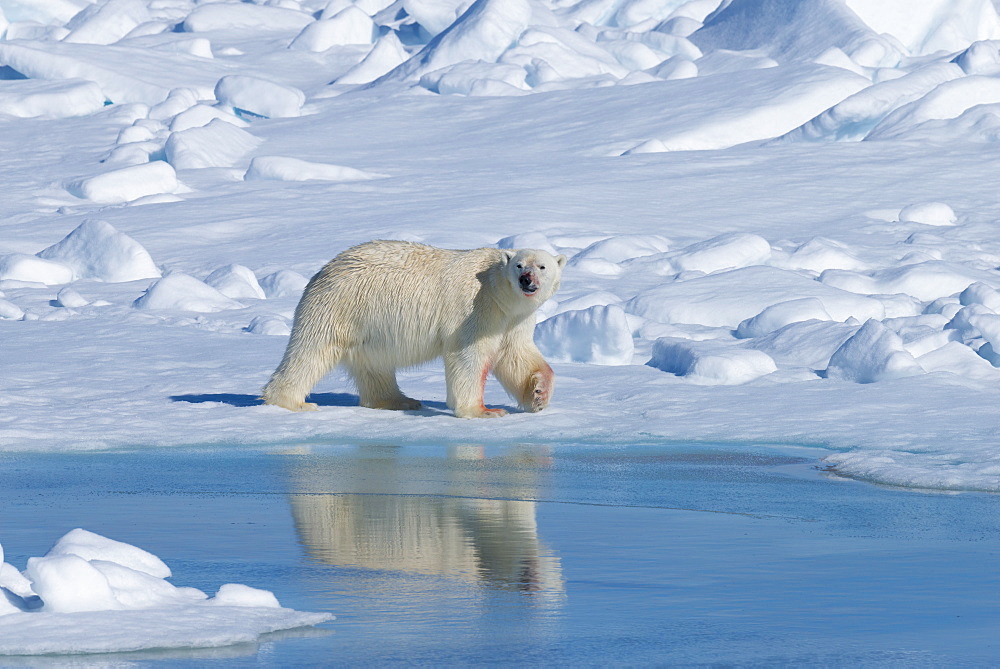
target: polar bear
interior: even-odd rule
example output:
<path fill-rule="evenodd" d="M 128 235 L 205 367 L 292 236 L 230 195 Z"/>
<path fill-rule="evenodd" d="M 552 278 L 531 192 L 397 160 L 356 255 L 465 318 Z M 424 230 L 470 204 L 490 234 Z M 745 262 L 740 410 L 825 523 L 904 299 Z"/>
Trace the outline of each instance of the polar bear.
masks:
<path fill-rule="evenodd" d="M 402 394 L 396 382 L 396 370 L 444 357 L 448 405 L 459 418 L 504 416 L 504 409 L 487 409 L 482 402 L 486 377 L 491 372 L 525 411 L 536 412 L 546 408 L 553 390 L 554 374 L 533 342 L 536 309 L 558 289 L 566 257 L 532 249 L 514 250 L 499 249 L 447 250 L 411 242 L 382 240 L 364 243 L 344 251 L 326 265 L 310 280 L 296 309 L 292 333 L 282 361 L 263 390 L 263 401 L 292 410 L 316 410 L 316 405 L 304 401 L 312 387 L 337 364 L 343 364 L 357 386 L 361 406 L 380 409 L 417 410 L 421 403 Z"/>

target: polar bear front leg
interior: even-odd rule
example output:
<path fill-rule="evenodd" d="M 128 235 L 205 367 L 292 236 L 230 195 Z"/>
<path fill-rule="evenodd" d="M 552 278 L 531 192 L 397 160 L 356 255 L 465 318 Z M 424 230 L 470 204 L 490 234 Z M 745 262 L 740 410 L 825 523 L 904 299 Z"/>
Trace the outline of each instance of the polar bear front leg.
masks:
<path fill-rule="evenodd" d="M 488 360 L 478 355 L 470 355 L 466 352 L 445 354 L 445 371 L 447 387 L 447 403 L 458 418 L 496 417 L 506 415 L 506 411 L 502 409 L 489 409 L 484 404 L 484 392 L 485 382 L 490 370 Z"/>
<path fill-rule="evenodd" d="M 548 406 L 554 388 L 554 373 L 532 343 L 531 348 L 517 352 L 500 350 L 493 373 L 512 397 L 517 400 L 522 409 L 529 412 L 539 412 Z"/>

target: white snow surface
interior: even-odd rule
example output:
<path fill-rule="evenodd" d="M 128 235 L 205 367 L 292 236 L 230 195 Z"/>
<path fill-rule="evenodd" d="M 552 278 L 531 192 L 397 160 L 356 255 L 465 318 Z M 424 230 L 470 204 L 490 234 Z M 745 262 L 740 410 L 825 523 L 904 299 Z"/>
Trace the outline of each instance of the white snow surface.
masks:
<path fill-rule="evenodd" d="M 29 558 L 24 573 L 2 560 L 4 553 L 0 545 L 0 656 L 53 654 L 70 655 L 175 648 L 207 648 L 254 641 L 267 632 L 318 624 L 333 618 L 330 614 L 300 612 L 281 607 L 272 592 L 234 583 L 223 584 L 213 598 L 192 587 L 176 587 L 167 580 L 172 572 L 159 558 L 143 549 L 78 528 L 61 537 L 45 556 Z"/>
<path fill-rule="evenodd" d="M 835 472 L 899 486 L 999 491 L 1000 366 L 1000 207 L 991 178 L 1000 166 L 1000 22 L 989 0 L 916 3 L 871 0 L 585 1 L 527 0 L 248 3 L 133 0 L 8 3 L 0 0 L 6 29 L 0 42 L 0 175 L 5 187 L 0 224 L 0 450 L 15 451 L 328 440 L 540 441 L 764 441 L 825 446 Z M 558 376 L 553 402 L 545 412 L 461 424 L 447 411 L 441 363 L 400 372 L 402 390 L 426 403 L 423 411 L 402 413 L 361 409 L 343 372 L 330 373 L 316 388 L 317 413 L 296 414 L 258 404 L 258 392 L 280 359 L 297 301 L 308 277 L 344 248 L 374 238 L 407 239 L 452 248 L 531 246 L 568 256 L 561 289 L 539 312 L 538 337 Z M 486 402 L 512 405 L 491 380 Z"/>

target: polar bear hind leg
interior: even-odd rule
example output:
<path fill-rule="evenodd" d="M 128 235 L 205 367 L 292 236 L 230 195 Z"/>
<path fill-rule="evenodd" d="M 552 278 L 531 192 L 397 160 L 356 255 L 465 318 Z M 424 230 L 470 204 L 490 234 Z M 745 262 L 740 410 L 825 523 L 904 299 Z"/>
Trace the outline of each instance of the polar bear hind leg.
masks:
<path fill-rule="evenodd" d="M 416 410 L 422 407 L 421 402 L 406 396 L 399 389 L 394 368 L 385 369 L 360 361 L 354 361 L 346 366 L 359 392 L 360 406 L 375 409 L 404 410 Z"/>
<path fill-rule="evenodd" d="M 332 346 L 312 346 L 301 341 L 293 340 L 288 347 L 281 362 L 262 391 L 261 399 L 267 404 L 276 405 L 294 411 L 311 411 L 319 409 L 315 403 L 306 402 L 305 398 L 312 389 L 340 360 L 340 351 Z"/>

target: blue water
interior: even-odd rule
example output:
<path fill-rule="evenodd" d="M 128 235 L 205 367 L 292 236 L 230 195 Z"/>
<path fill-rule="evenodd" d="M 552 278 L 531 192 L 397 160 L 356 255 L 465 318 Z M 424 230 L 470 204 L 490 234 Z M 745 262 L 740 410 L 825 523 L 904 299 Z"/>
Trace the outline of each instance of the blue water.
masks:
<path fill-rule="evenodd" d="M 72 454 L 0 454 L 0 536 L 8 561 L 22 568 L 28 556 L 41 555 L 65 532 L 78 526 L 150 550 L 173 568 L 173 583 L 213 592 L 224 582 L 238 582 L 273 591 L 285 607 L 335 613 L 337 619 L 320 627 L 270 636 L 258 644 L 203 651 L 157 652 L 82 658 L 103 666 L 260 666 L 511 665 L 984 666 L 1000 664 L 1000 497 L 986 494 L 937 494 L 885 488 L 830 477 L 819 468 L 819 451 L 758 445 L 540 446 L 342 445 L 316 444 L 264 449 L 218 448 Z M 61 666 L 68 658 L 0 658 L 0 666 Z"/>

